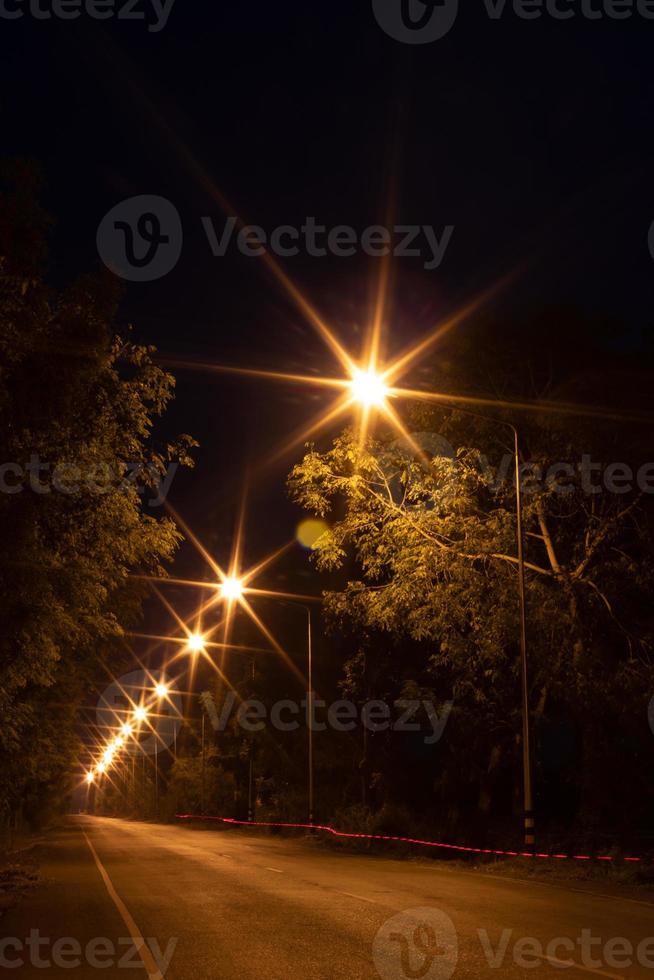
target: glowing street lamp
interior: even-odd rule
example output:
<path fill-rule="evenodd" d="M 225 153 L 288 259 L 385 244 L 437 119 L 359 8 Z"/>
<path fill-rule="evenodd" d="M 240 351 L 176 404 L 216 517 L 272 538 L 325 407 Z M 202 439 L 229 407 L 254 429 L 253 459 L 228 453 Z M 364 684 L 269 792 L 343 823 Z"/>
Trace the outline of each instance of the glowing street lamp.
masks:
<path fill-rule="evenodd" d="M 155 687 L 155 692 L 158 698 L 162 699 L 166 697 L 168 693 L 168 685 L 162 682 L 158 682 Z"/>
<path fill-rule="evenodd" d="M 187 648 L 193 653 L 197 653 L 204 652 L 205 648 L 205 642 L 204 638 L 201 634 L 193 633 L 188 637 Z"/>
<path fill-rule="evenodd" d="M 233 576 L 225 578 L 221 585 L 221 593 L 223 598 L 231 601 L 238 600 L 243 596 L 244 589 L 244 585 L 243 581 Z"/>
<path fill-rule="evenodd" d="M 102 774 L 106 771 L 106 764 L 102 761 L 101 761 L 97 764 L 96 769 L 97 773 Z"/>
<path fill-rule="evenodd" d="M 130 736 L 133 732 L 132 726 L 128 723 L 124 723 L 121 727 L 121 734 L 125 737 Z"/>
<path fill-rule="evenodd" d="M 90 771 L 86 773 L 85 779 L 87 784 L 90 785 L 94 783 L 95 777 L 94 771 Z"/>
<path fill-rule="evenodd" d="M 384 378 L 371 368 L 366 371 L 355 368 L 350 386 L 350 390 L 353 400 L 367 408 L 378 407 L 383 407 L 390 390 L 384 382 Z"/>
<path fill-rule="evenodd" d="M 137 722 L 144 722 L 147 718 L 148 712 L 146 708 L 142 706 L 138 706 L 134 709 L 133 716 Z"/>

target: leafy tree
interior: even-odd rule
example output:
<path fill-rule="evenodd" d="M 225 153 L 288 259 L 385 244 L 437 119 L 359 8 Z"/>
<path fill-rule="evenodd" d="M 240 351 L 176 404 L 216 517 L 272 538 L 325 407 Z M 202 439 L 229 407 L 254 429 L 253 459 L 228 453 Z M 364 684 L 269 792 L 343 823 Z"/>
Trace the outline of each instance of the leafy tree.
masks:
<path fill-rule="evenodd" d="M 35 202 L 38 182 L 33 167 L 16 162 L 5 169 L 0 204 L 0 457 L 3 466 L 0 502 L 2 629 L 0 636 L 0 748 L 3 758 L 0 780 L 0 804 L 6 810 L 28 796 L 39 797 L 41 787 L 56 782 L 75 751 L 74 710 L 107 660 L 116 657 L 125 626 L 136 618 L 144 591 L 129 576 L 135 571 L 162 573 L 181 537 L 172 521 L 146 513 L 141 498 L 144 487 L 153 488 L 171 461 L 190 464 L 191 437 L 160 446 L 153 440 L 153 425 L 172 399 L 175 379 L 152 362 L 153 349 L 137 345 L 114 327 L 118 296 L 111 281 L 85 278 L 58 292 L 48 286 L 42 274 L 47 221 Z"/>
<path fill-rule="evenodd" d="M 493 418 L 445 409 L 419 408 L 412 413 L 412 428 L 423 445 L 432 446 L 435 434 L 454 445 L 454 452 L 420 451 L 388 431 L 361 444 L 356 432 L 345 431 L 326 452 L 311 446 L 289 477 L 290 496 L 310 513 L 331 518 L 331 527 L 316 544 L 315 561 L 320 570 L 348 574 L 344 588 L 325 594 L 334 622 L 354 624 L 369 640 L 369 656 L 388 654 L 390 637 L 401 654 L 403 637 L 430 647 L 427 664 L 433 678 L 449 685 L 456 708 L 484 738 L 472 740 L 478 758 L 465 760 L 480 782 L 506 752 L 512 761 L 514 788 L 519 789 L 518 613 L 515 502 L 510 436 L 500 422 L 511 417 L 499 407 Z M 537 720 L 565 715 L 577 726 L 582 747 L 574 761 L 583 771 L 577 779 L 580 814 L 598 821 L 600 802 L 606 807 L 606 746 L 620 725 L 643 743 L 646 737 L 646 700 L 652 684 L 651 556 L 651 501 L 635 487 L 625 492 L 610 492 L 601 484 L 603 469 L 617 459 L 632 464 L 633 475 L 646 459 L 646 442 L 637 426 L 625 427 L 558 414 L 543 409 L 517 419 L 521 431 L 529 636 L 530 699 Z M 550 359 L 547 383 L 540 387 L 525 363 L 511 363 L 502 344 L 486 358 L 473 344 L 459 353 L 460 375 L 467 378 L 467 394 L 489 393 L 477 381 L 490 363 L 499 404 L 505 398 L 566 399 L 576 390 L 589 396 L 599 388 L 575 363 L 566 376 L 555 378 Z M 434 383 L 442 390 L 455 390 L 448 369 L 451 361 L 446 350 Z M 511 389 L 507 377 L 531 379 L 532 391 Z M 581 463 L 585 455 L 596 465 L 591 476 Z M 634 777 L 634 796 L 642 789 L 642 775 Z M 627 705 L 640 705 L 638 723 Z M 532 349 L 527 341 L 522 355 L 527 363 Z M 478 753 L 484 743 L 487 762 Z M 616 777 L 622 763 L 615 757 Z M 461 754 L 452 764 L 461 768 Z"/>

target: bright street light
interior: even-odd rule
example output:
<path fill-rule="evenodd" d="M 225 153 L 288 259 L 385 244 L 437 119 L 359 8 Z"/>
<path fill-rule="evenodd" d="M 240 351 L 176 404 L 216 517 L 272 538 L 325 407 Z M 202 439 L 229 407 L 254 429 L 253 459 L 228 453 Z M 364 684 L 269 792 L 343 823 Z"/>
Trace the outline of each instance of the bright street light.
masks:
<path fill-rule="evenodd" d="M 134 718 L 139 722 L 145 721 L 148 713 L 146 708 L 142 706 L 137 706 L 134 711 Z"/>
<path fill-rule="evenodd" d="M 203 652 L 205 648 L 205 643 L 204 638 L 201 634 L 193 633 L 188 638 L 187 647 L 191 652 L 196 653 Z"/>
<path fill-rule="evenodd" d="M 99 774 L 103 774 L 105 772 L 106 768 L 106 767 L 105 763 L 101 761 L 97 764 L 96 769 L 96 770 Z"/>
<path fill-rule="evenodd" d="M 383 378 L 372 369 L 365 371 L 357 369 L 354 373 L 350 388 L 353 399 L 367 407 L 382 407 L 389 392 L 389 388 L 385 384 Z"/>
<path fill-rule="evenodd" d="M 88 771 L 90 772 L 87 772 L 85 777 L 87 784 L 91 784 L 94 782 L 95 776 L 93 771 Z"/>
<path fill-rule="evenodd" d="M 124 723 L 121 727 L 121 732 L 124 737 L 130 736 L 133 732 L 132 726 L 128 723 Z"/>
<path fill-rule="evenodd" d="M 243 596 L 244 586 L 242 580 L 232 576 L 233 577 L 228 577 L 222 582 L 221 591 L 223 598 L 230 600 L 238 600 Z"/>
<path fill-rule="evenodd" d="M 168 685 L 162 682 L 158 682 L 155 687 L 155 692 L 158 698 L 161 699 L 166 697 L 168 693 Z"/>

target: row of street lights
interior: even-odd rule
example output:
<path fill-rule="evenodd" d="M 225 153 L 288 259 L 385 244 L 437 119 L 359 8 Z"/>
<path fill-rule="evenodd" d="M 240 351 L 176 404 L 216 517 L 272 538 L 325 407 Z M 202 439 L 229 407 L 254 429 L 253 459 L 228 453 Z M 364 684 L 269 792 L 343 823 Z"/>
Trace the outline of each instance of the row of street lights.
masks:
<path fill-rule="evenodd" d="M 85 775 L 86 782 L 89 786 L 108 771 L 128 738 L 134 734 L 134 722 L 139 726 L 150 718 L 150 710 L 143 703 L 133 707 L 130 721 L 121 725 L 119 731 L 108 740 L 99 759 Z M 265 592 L 261 594 L 287 604 L 297 605 L 305 611 L 307 619 L 307 690 L 308 710 L 312 711 L 313 697 L 312 619 L 310 606 L 296 600 L 293 595 Z M 224 577 L 218 588 L 221 598 L 231 604 L 236 602 L 246 606 L 245 596 L 248 591 L 255 592 L 259 590 L 248 590 L 245 578 L 231 575 Z M 308 725 L 308 819 L 311 824 L 314 819 L 314 793 L 313 738 L 312 726 Z M 184 642 L 185 649 L 193 655 L 207 654 L 207 646 L 212 646 L 207 634 L 188 632 Z M 153 688 L 153 692 L 159 702 L 165 699 L 170 693 L 169 685 L 158 681 Z M 252 766 L 250 764 L 248 818 L 253 820 L 253 781 Z M 204 713 L 202 719 L 202 753 L 204 782 Z M 215 645 L 222 647 L 233 646 L 227 643 Z M 157 736 L 156 726 L 153 726 L 156 740 Z M 157 747 L 155 740 L 155 755 Z"/>
<path fill-rule="evenodd" d="M 517 535 L 518 595 L 520 615 L 519 634 L 521 681 L 525 847 L 534 847 L 533 799 L 528 691 L 524 547 L 523 542 L 519 444 L 517 429 L 510 422 L 485 416 L 478 416 L 508 427 L 513 432 L 516 491 L 516 531 Z M 366 417 L 371 410 L 378 410 L 386 413 L 394 422 L 397 417 L 388 404 L 388 399 L 400 391 L 387 385 L 385 376 L 371 366 L 366 370 L 352 367 L 349 385 L 349 401 L 360 406 Z M 236 574 L 221 574 L 222 581 L 216 586 L 220 596 L 230 607 L 236 602 L 251 612 L 253 618 L 258 622 L 245 598 L 247 592 L 258 593 L 256 589 L 248 589 L 249 577 Z M 291 596 L 262 591 L 261 595 L 300 605 L 307 612 L 307 697 L 310 712 L 313 698 L 312 625 L 310 608 Z M 88 784 L 104 773 L 132 730 L 130 724 L 125 724 L 119 734 L 108 743 L 101 758 L 86 776 Z M 313 727 L 308 726 L 308 821 L 313 824 L 314 814 Z M 206 653 L 207 637 L 201 633 L 187 631 L 185 646 L 192 654 Z M 148 718 L 147 709 L 141 705 L 134 708 L 133 719 L 141 723 Z M 161 701 L 169 690 L 165 684 L 157 684 L 153 691 Z M 411 395 L 419 399 L 430 396 L 418 391 L 410 392 L 401 390 L 403 396 Z M 249 818 L 252 819 L 252 776 L 250 772 Z M 471 415 L 478 414 L 456 405 L 458 410 Z M 215 644 L 227 647 L 231 644 Z"/>

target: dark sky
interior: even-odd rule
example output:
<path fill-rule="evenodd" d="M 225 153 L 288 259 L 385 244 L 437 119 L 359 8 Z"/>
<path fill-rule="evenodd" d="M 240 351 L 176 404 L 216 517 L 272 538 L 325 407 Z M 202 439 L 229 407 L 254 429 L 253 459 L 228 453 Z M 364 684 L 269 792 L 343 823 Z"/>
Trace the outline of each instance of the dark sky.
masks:
<path fill-rule="evenodd" d="M 245 218 L 270 230 L 281 224 L 301 225 L 309 214 L 326 226 L 383 223 L 391 173 L 396 181 L 396 222 L 455 227 L 442 266 L 427 272 L 418 258 L 396 260 L 392 345 L 402 346 L 445 312 L 510 271 L 521 273 L 498 301 L 500 310 L 568 303 L 592 314 L 606 311 L 622 321 L 625 343 L 634 345 L 651 324 L 654 266 L 646 240 L 654 215 L 652 123 L 654 20 L 521 20 L 508 9 L 500 20 L 489 20 L 482 3 L 468 0 L 448 36 L 428 45 L 405 45 L 384 34 L 368 1 L 285 3 L 176 0 L 165 29 L 154 34 L 143 21 L 36 21 L 33 16 L 0 21 L 3 150 L 39 159 L 46 175 L 45 204 L 56 218 L 51 275 L 56 283 L 99 266 L 95 233 L 104 214 L 125 197 L 158 194 L 173 202 L 183 220 L 184 246 L 180 262 L 165 279 L 127 285 L 120 318 L 133 323 L 138 337 L 169 356 L 315 372 L 334 370 L 333 360 L 259 260 L 236 253 L 214 259 L 201 227 L 202 215 L 225 221 L 213 190 L 225 195 Z M 245 471 L 317 407 L 315 396 L 283 387 L 182 371 L 169 427 L 189 431 L 201 441 L 197 468 L 175 482 L 173 501 L 223 558 Z M 368 317 L 370 285 L 380 260 L 363 256 L 311 258 L 303 255 L 286 260 L 285 267 L 347 344 L 356 344 Z M 297 516 L 284 498 L 283 481 L 293 456 L 257 480 L 251 496 L 248 543 L 253 560 L 292 535 Z M 306 590 L 319 592 L 319 582 L 305 579 Z"/>

